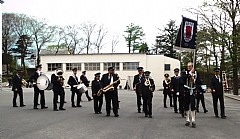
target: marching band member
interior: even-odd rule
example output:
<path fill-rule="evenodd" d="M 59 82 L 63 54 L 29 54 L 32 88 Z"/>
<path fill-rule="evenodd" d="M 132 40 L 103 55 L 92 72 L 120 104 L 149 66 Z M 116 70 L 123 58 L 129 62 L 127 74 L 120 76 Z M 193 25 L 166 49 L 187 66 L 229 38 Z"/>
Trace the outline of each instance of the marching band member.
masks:
<path fill-rule="evenodd" d="M 200 78 L 199 73 L 193 68 L 193 64 L 194 63 L 190 62 L 188 64 L 188 70 L 184 72 L 183 73 L 182 77 L 185 84 L 184 87 L 184 94 L 183 92 L 184 98 L 184 109 L 186 116 L 186 124 L 184 125 L 189 126 L 190 124 L 190 112 L 189 110 L 191 110 L 192 122 L 192 127 L 196 127 L 196 123 L 195 119 L 196 113 L 195 99 L 196 91 L 196 86 L 200 84 L 199 83 Z M 190 105 L 190 109 L 189 108 Z"/>
<path fill-rule="evenodd" d="M 220 69 L 219 68 L 215 68 L 214 70 L 215 74 L 213 78 L 212 76 L 211 82 L 211 85 L 210 86 L 212 91 L 213 105 L 215 116 L 216 117 L 218 118 L 219 117 L 218 114 L 218 107 L 217 109 L 218 105 L 218 99 L 220 103 L 221 113 L 221 118 L 224 119 L 226 118 L 225 111 L 224 101 L 223 92 L 223 82 L 219 74 L 220 73 Z"/>
<path fill-rule="evenodd" d="M 93 80 L 91 84 L 92 86 L 91 85 L 93 99 L 94 101 L 94 110 L 95 114 L 102 114 L 101 109 L 102 109 L 103 99 L 103 95 L 99 96 L 97 96 L 97 94 L 100 88 L 100 74 L 102 73 L 96 73 L 95 75 L 95 79 Z"/>
<path fill-rule="evenodd" d="M 202 84 L 202 80 L 200 80 L 200 85 L 197 86 L 197 96 L 196 97 L 197 101 L 197 105 L 196 106 L 197 112 L 199 112 L 199 106 L 200 100 L 202 105 L 202 106 L 204 110 L 204 113 L 207 113 L 208 111 L 206 108 L 205 104 L 204 95 L 205 91 L 203 90 L 201 86 Z"/>
<path fill-rule="evenodd" d="M 80 93 L 77 89 L 78 83 L 79 85 L 78 79 L 76 75 L 77 75 L 77 68 L 73 68 L 72 71 L 73 71 L 73 75 L 69 76 L 68 83 L 71 87 L 71 93 L 72 91 L 71 97 L 71 101 L 73 109 L 74 108 L 78 107 L 82 107 L 80 104 Z M 74 98 L 76 93 L 77 97 L 77 105 L 75 105 Z"/>
<path fill-rule="evenodd" d="M 17 70 L 16 76 L 15 74 L 12 80 L 12 86 L 13 96 L 13 100 L 12 104 L 13 102 L 13 107 L 18 107 L 16 101 L 17 95 L 19 95 L 20 103 L 20 107 L 23 107 L 27 105 L 24 105 L 23 98 L 22 82 L 22 80 L 21 76 L 20 76 L 22 72 L 21 70 Z"/>
<path fill-rule="evenodd" d="M 45 109 L 49 108 L 45 106 L 45 99 L 44 90 L 40 90 L 37 86 L 36 82 L 39 76 L 41 76 L 42 65 L 41 64 L 37 66 L 36 65 L 37 71 L 29 78 L 31 79 L 29 79 L 32 84 L 33 82 L 34 92 L 34 107 L 32 108 L 37 109 L 39 108 L 37 108 L 38 102 L 38 97 L 40 93 L 41 96 L 40 100 L 41 108 L 41 109 Z"/>
<path fill-rule="evenodd" d="M 164 108 L 167 108 L 166 102 L 167 98 L 167 96 L 169 96 L 170 102 L 170 107 L 174 107 L 172 105 L 172 94 L 170 90 L 171 85 L 170 87 L 171 83 L 171 79 L 169 79 L 169 74 L 165 74 L 165 76 L 164 74 L 165 80 L 163 80 L 163 84 L 164 90 L 163 92 L 164 96 Z"/>
<path fill-rule="evenodd" d="M 114 67 L 109 67 L 108 69 L 108 73 L 104 74 L 101 79 L 101 83 L 100 86 L 101 90 L 111 84 L 113 84 L 114 89 L 111 90 L 111 89 L 105 92 L 106 109 L 106 111 L 107 115 L 105 116 L 110 116 L 111 105 L 111 101 L 112 101 L 113 107 L 113 112 L 115 116 L 115 117 L 119 117 L 118 110 L 118 95 L 117 88 L 120 83 L 120 80 L 118 76 L 116 75 L 118 74 L 114 74 Z"/>
<path fill-rule="evenodd" d="M 87 79 L 86 75 L 86 71 L 83 71 L 81 76 L 80 77 L 81 82 L 87 87 L 89 87 L 89 85 L 90 81 Z M 94 100 L 89 96 L 88 91 L 88 89 L 85 93 L 85 94 L 88 99 L 88 101 Z M 81 99 L 82 95 L 83 94 L 80 94 L 80 100 L 83 100 Z"/>
<path fill-rule="evenodd" d="M 183 82 L 181 76 L 179 76 L 179 70 L 180 69 L 176 68 L 174 70 L 174 75 L 175 76 L 171 77 L 171 92 L 173 93 L 173 97 L 174 111 L 176 113 L 178 113 L 177 102 L 177 98 L 179 103 L 178 105 L 179 107 L 179 113 L 182 114 L 183 118 L 184 117 L 183 102 L 183 93 L 182 95 L 183 87 Z"/>
<path fill-rule="evenodd" d="M 62 70 L 56 69 L 56 73 L 53 73 L 51 76 L 51 81 L 53 84 L 53 105 L 54 109 L 52 110 L 57 111 L 58 111 L 57 107 L 57 103 L 58 95 L 60 96 L 60 103 L 59 110 L 66 110 L 63 108 L 64 102 L 64 92 L 63 83 L 62 85 L 64 78 L 61 76 L 59 76 L 63 73 Z"/>
<path fill-rule="evenodd" d="M 138 70 L 138 74 L 134 76 L 133 87 L 133 88 L 136 92 L 137 99 L 137 103 L 138 113 L 141 113 L 141 106 L 142 102 L 141 104 L 140 88 L 140 84 L 144 77 L 143 71 L 143 67 L 138 67 L 137 70 Z"/>
<path fill-rule="evenodd" d="M 145 113 L 145 117 L 153 118 L 152 117 L 152 101 L 153 93 L 155 89 L 155 87 L 154 80 L 149 78 L 149 76 L 151 72 L 149 71 L 145 71 L 144 73 L 145 77 L 141 83 L 140 86 L 140 96 L 144 97 L 143 98 L 143 110 Z"/>

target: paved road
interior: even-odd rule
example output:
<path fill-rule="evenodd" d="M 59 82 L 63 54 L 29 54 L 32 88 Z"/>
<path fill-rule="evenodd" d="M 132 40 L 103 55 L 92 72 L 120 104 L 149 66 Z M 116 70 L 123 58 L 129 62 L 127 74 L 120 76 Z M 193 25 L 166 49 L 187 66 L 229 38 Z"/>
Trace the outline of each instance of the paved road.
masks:
<path fill-rule="evenodd" d="M 105 115 L 105 103 L 103 109 L 103 114 L 97 115 L 93 113 L 93 102 L 88 102 L 85 96 L 83 96 L 82 108 L 70 108 L 70 91 L 66 89 L 66 99 L 68 103 L 65 105 L 66 111 L 58 111 L 56 112 L 52 110 L 52 91 L 46 91 L 46 102 L 50 109 L 42 110 L 36 110 L 32 109 L 33 105 L 33 89 L 24 89 L 24 101 L 27 106 L 22 108 L 13 108 L 11 103 L 12 99 L 12 93 L 9 88 L 4 88 L 0 93 L 0 139 L 80 139 L 158 139 L 163 139 L 167 138 L 172 139 L 180 138 L 203 139 L 240 139 L 240 101 L 238 101 L 226 98 L 226 111 L 227 119 L 215 118 L 213 113 L 211 97 L 210 94 L 206 94 L 206 105 L 210 113 L 205 114 L 202 112 L 202 108 L 200 108 L 200 113 L 197 114 L 197 128 L 185 127 L 185 118 L 181 118 L 180 114 L 174 114 L 172 108 L 163 108 L 163 97 L 162 92 L 155 92 L 153 102 L 153 118 L 145 118 L 143 113 L 137 113 L 136 109 L 135 92 L 122 90 L 119 93 L 119 97 L 121 101 L 120 106 L 120 117 L 107 117 Z"/>

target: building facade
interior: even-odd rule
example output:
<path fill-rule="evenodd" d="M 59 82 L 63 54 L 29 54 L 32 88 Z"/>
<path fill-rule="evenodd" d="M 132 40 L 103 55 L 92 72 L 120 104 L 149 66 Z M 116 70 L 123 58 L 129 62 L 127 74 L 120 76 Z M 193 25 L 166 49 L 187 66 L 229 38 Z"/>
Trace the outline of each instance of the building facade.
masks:
<path fill-rule="evenodd" d="M 162 82 L 164 79 L 164 74 L 167 73 L 171 76 L 173 76 L 173 68 L 180 68 L 180 61 L 175 59 L 170 58 L 162 55 L 158 55 L 136 54 L 122 54 L 114 53 L 112 54 L 81 54 L 77 55 L 61 54 L 56 55 L 50 54 L 41 54 L 41 63 L 43 67 L 42 72 L 48 75 L 52 74 L 53 70 L 52 69 L 57 67 L 61 67 L 64 72 L 65 86 L 70 75 L 72 75 L 72 69 L 77 67 L 78 71 L 78 78 L 82 73 L 83 70 L 87 71 L 86 74 L 89 80 L 93 80 L 95 73 L 99 72 L 103 74 L 107 73 L 107 68 L 111 66 L 115 66 L 115 71 L 121 79 L 121 85 L 124 89 L 127 81 L 132 89 L 132 80 L 134 75 L 137 74 L 137 67 L 144 67 L 145 72 L 147 70 L 151 71 L 151 77 L 155 80 L 156 89 L 163 89 Z"/>

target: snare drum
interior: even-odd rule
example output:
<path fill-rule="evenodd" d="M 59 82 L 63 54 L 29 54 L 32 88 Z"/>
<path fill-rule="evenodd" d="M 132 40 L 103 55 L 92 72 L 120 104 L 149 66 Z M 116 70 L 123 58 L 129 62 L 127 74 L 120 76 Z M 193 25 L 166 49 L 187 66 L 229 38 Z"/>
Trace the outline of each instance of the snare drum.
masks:
<path fill-rule="evenodd" d="M 77 86 L 77 90 L 81 93 L 86 93 L 84 92 L 88 91 L 88 89 L 84 84 L 80 84 Z"/>
<path fill-rule="evenodd" d="M 42 74 L 42 75 L 38 77 L 37 82 L 38 83 L 36 83 L 38 88 L 40 89 L 38 90 L 51 90 L 53 88 L 53 84 L 51 82 L 51 75 L 46 75 Z"/>

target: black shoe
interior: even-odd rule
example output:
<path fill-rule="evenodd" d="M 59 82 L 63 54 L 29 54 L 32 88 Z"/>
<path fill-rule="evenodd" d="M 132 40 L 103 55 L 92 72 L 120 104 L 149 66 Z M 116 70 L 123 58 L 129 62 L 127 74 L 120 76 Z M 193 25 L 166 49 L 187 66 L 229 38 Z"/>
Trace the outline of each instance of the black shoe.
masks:
<path fill-rule="evenodd" d="M 152 115 L 149 115 L 149 118 L 152 118 Z"/>
<path fill-rule="evenodd" d="M 41 105 L 39 103 L 36 105 Z"/>
<path fill-rule="evenodd" d="M 60 103 L 58 100 L 56 103 Z"/>
<path fill-rule="evenodd" d="M 190 124 L 191 123 L 187 121 L 185 125 L 185 126 L 189 126 Z"/>
<path fill-rule="evenodd" d="M 74 108 L 76 108 L 76 106 L 74 105 L 71 106 Z"/>
<path fill-rule="evenodd" d="M 195 111 L 199 113 L 199 110 Z"/>
<path fill-rule="evenodd" d="M 119 117 L 119 114 L 115 114 L 115 117 Z"/>
<path fill-rule="evenodd" d="M 36 107 L 32 108 L 35 109 L 39 109 Z"/>
<path fill-rule="evenodd" d="M 108 117 L 111 115 L 109 114 L 105 115 Z"/>
<path fill-rule="evenodd" d="M 172 105 L 170 105 L 170 107 L 175 107 Z"/>
<path fill-rule="evenodd" d="M 227 116 L 221 116 L 222 119 L 226 119 Z"/>
<path fill-rule="evenodd" d="M 138 110 L 138 113 L 141 113 L 141 110 Z"/>
<path fill-rule="evenodd" d="M 204 113 L 207 113 L 208 111 L 209 110 L 204 110 Z"/>
<path fill-rule="evenodd" d="M 17 105 L 13 105 L 13 107 L 19 107 Z"/>
<path fill-rule="evenodd" d="M 175 111 L 175 113 L 178 113 L 178 111 Z"/>
<path fill-rule="evenodd" d="M 20 105 L 20 107 L 25 107 L 27 105 L 22 104 L 24 105 Z"/>
<path fill-rule="evenodd" d="M 47 109 L 49 107 L 44 106 L 42 107 L 40 108 L 42 109 Z"/>
<path fill-rule="evenodd" d="M 147 117 L 149 116 L 145 114 L 145 117 Z"/>
<path fill-rule="evenodd" d="M 58 109 L 61 110 L 65 110 L 67 109 L 61 108 Z"/>
<path fill-rule="evenodd" d="M 65 100 L 64 103 L 67 103 Z"/>
<path fill-rule="evenodd" d="M 88 100 L 88 101 L 92 101 L 94 99 L 91 98 L 89 99 Z"/>
<path fill-rule="evenodd" d="M 95 114 L 99 114 L 99 112 L 95 112 Z"/>
<path fill-rule="evenodd" d="M 196 123 L 194 122 L 192 122 L 192 127 L 195 128 L 196 127 Z"/>
<path fill-rule="evenodd" d="M 97 113 L 102 114 L 101 110 L 100 112 Z"/>
<path fill-rule="evenodd" d="M 77 105 L 77 107 L 83 107 L 81 105 Z"/>
<path fill-rule="evenodd" d="M 164 106 L 164 108 L 169 108 L 166 106 Z"/>
<path fill-rule="evenodd" d="M 217 115 L 214 116 L 217 118 L 219 118 L 219 116 Z"/>
<path fill-rule="evenodd" d="M 184 118 L 185 117 L 184 113 L 185 112 L 181 113 L 182 117 Z"/>
<path fill-rule="evenodd" d="M 57 108 L 53 110 L 55 111 L 60 111 L 57 109 Z"/>

